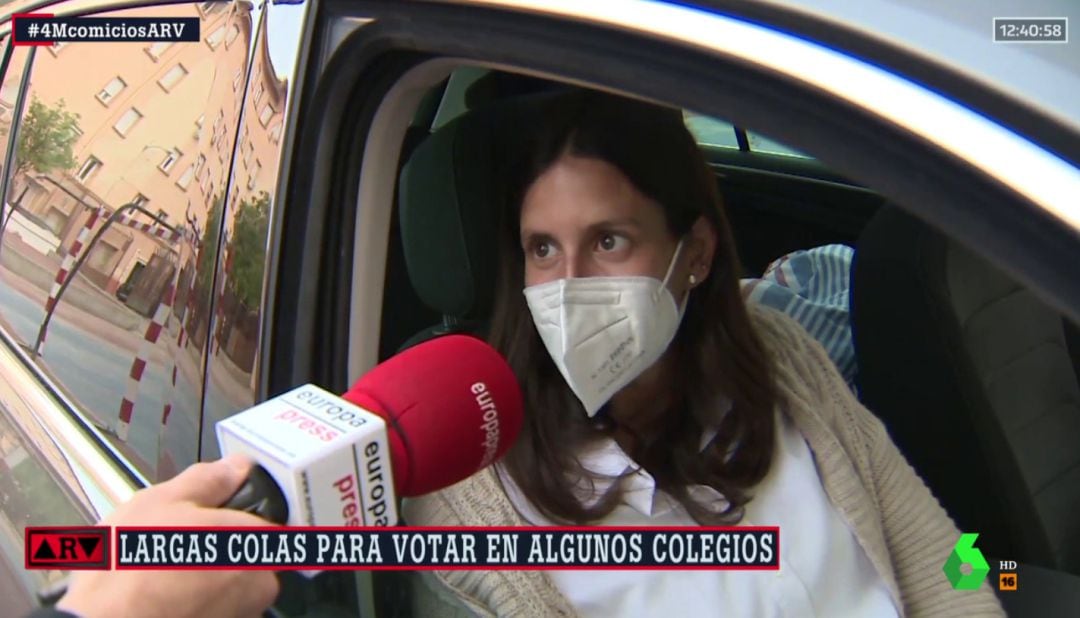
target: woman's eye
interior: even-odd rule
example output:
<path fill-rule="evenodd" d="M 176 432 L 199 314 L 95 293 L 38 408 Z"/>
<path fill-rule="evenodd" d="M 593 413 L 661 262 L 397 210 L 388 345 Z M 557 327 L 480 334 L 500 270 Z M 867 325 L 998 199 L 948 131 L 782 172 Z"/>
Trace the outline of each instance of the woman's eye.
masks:
<path fill-rule="evenodd" d="M 627 242 L 625 238 L 619 235 L 613 234 L 605 234 L 600 239 L 598 243 L 599 250 L 607 252 L 614 251 L 624 248 L 626 246 Z"/>
<path fill-rule="evenodd" d="M 549 256 L 552 250 L 551 246 L 547 241 L 541 241 L 534 244 L 533 249 L 533 253 L 536 257 L 541 258 L 545 258 Z"/>

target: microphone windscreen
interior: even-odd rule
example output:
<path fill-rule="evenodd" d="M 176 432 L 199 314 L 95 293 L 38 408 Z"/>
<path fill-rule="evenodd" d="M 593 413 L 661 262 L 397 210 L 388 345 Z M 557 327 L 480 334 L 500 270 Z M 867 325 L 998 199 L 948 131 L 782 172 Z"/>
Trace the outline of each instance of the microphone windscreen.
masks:
<path fill-rule="evenodd" d="M 523 424 L 523 400 L 518 383 L 510 367 L 496 350 L 479 339 L 464 335 L 447 335 L 412 347 L 381 363 L 358 380 L 343 398 L 387 419 L 396 491 L 399 497 L 422 495 L 455 484 L 494 462 L 506 452 L 516 438 Z"/>

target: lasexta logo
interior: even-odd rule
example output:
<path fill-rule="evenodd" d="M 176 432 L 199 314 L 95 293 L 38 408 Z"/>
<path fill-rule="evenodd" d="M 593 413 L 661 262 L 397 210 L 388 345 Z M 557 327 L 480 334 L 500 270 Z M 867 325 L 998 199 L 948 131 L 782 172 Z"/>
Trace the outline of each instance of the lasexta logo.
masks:
<path fill-rule="evenodd" d="M 107 570 L 110 565 L 109 538 L 110 529 L 106 527 L 28 527 L 25 532 L 25 568 L 29 570 L 34 569 L 89 570 L 94 569 Z"/>
<path fill-rule="evenodd" d="M 958 590 L 975 590 L 979 588 L 989 572 L 989 565 L 980 550 L 974 546 L 979 533 L 963 533 L 943 566 L 943 572 L 954 588 Z M 965 564 L 970 565 L 971 569 L 970 573 L 965 574 L 961 567 Z"/>

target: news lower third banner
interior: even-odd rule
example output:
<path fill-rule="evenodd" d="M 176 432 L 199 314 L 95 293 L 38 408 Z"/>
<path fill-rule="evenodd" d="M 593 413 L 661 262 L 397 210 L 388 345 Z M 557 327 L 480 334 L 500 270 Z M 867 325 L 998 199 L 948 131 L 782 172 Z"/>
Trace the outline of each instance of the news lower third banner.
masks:
<path fill-rule="evenodd" d="M 213 528 L 167 528 L 117 527 L 112 540 L 103 537 L 99 545 L 91 543 L 87 529 L 71 529 L 68 536 L 59 528 L 27 528 L 26 545 L 27 568 L 65 568 L 58 560 L 81 561 L 82 568 L 95 568 L 88 563 L 112 565 L 117 569 L 253 569 L 314 571 L 331 570 L 566 569 L 610 569 L 775 570 L 779 568 L 779 527 L 736 526 L 732 527 L 678 527 L 662 528 L 622 527 L 412 528 L 408 527 L 334 528 L 315 527 Z M 108 555 L 110 547 L 115 554 L 112 561 Z"/>
<path fill-rule="evenodd" d="M 145 43 L 168 42 L 198 42 L 200 38 L 200 20 L 196 17 L 57 17 L 47 14 L 16 14 L 12 16 L 13 45 L 50 46 L 56 43 L 85 42 L 132 42 Z"/>

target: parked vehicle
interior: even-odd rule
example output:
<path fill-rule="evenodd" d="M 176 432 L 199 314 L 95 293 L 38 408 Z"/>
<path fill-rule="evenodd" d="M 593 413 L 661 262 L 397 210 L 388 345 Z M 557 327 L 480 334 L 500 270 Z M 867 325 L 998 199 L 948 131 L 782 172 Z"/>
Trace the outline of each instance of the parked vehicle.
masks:
<path fill-rule="evenodd" d="M 514 96 L 570 83 L 611 90 L 679 107 L 714 169 L 749 277 L 789 251 L 833 243 L 855 246 L 851 311 L 860 396 L 885 422 L 898 445 L 964 531 L 976 532 L 996 578 L 998 560 L 1018 561 L 1019 590 L 999 593 L 1011 613 L 1076 614 L 1080 604 L 1080 333 L 1080 57 L 1074 45 L 994 42 L 994 17 L 1015 16 L 1005 3 L 864 2 L 705 0 L 699 2 L 531 0 L 224 2 L 16 1 L 2 7 L 0 200 L 34 223 L 35 242 L 7 227 L 0 241 L 0 596 L 11 613 L 26 612 L 62 573 L 22 570 L 24 526 L 92 523 L 138 488 L 217 454 L 214 422 L 306 381 L 343 392 L 360 374 L 421 335 L 483 327 L 489 278 L 482 238 L 494 218 L 468 195 L 433 191 L 428 217 L 449 213 L 460 228 L 433 242 L 403 233 L 398 207 L 400 170 L 420 144 L 439 135 L 470 145 L 425 172 L 483 186 L 482 134 L 455 134 L 464 115 L 483 117 Z M 461 610 L 425 576 L 413 573 L 333 572 L 308 580 L 287 573 L 277 609 L 282 615 L 402 616 Z M 42 48 L 11 45 L 11 14 L 199 17 L 199 43 L 65 43 Z M 1043 11 L 1080 23 L 1080 5 L 1046 0 Z"/>

